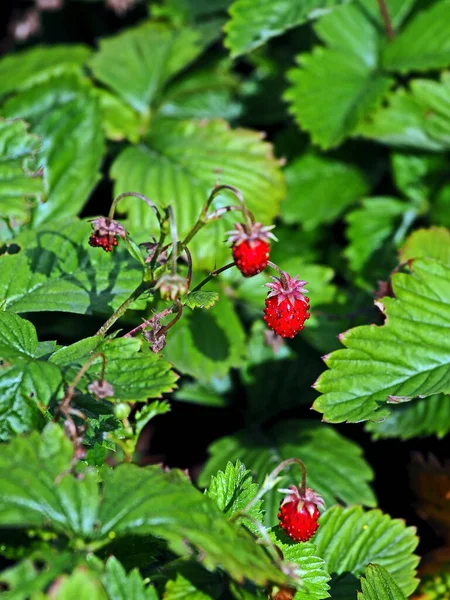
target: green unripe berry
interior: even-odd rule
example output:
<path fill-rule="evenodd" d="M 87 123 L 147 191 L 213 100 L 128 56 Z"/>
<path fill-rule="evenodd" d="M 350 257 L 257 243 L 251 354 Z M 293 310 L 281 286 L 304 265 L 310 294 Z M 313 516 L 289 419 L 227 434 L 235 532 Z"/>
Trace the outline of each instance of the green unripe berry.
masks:
<path fill-rule="evenodd" d="M 129 405 L 124 403 L 119 403 L 114 406 L 114 413 L 117 418 L 121 420 L 125 419 L 129 416 L 131 409 Z"/>

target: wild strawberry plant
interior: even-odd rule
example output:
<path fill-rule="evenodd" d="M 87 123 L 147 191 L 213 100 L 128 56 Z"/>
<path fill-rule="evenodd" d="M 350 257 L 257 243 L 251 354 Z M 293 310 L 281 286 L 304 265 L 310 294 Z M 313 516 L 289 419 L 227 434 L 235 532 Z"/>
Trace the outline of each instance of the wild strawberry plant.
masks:
<path fill-rule="evenodd" d="M 40 1 L 11 13 L 0 66 L 0 585 L 4 598 L 33 599 L 243 599 L 300 600 L 334 598 L 380 600 L 448 598 L 449 589 L 447 546 L 419 561 L 428 548 L 426 523 L 413 513 L 414 492 L 405 492 L 405 449 L 432 449 L 445 459 L 445 437 L 450 432 L 450 186 L 448 163 L 450 120 L 450 25 L 448 0 L 354 0 L 350 2 L 310 0 L 169 0 L 146 3 L 138 0 Z M 423 516 L 448 542 L 449 474 L 445 462 L 416 458 L 412 482 Z M 388 489 L 377 483 L 389 474 Z"/>

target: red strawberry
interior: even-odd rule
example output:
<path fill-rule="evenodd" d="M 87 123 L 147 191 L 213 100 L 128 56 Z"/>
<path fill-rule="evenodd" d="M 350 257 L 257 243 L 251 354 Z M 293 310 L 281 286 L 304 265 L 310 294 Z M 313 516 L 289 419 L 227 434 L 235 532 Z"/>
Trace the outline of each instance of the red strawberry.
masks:
<path fill-rule="evenodd" d="M 322 498 L 315 492 L 311 488 L 306 488 L 303 492 L 298 486 L 289 486 L 288 490 L 278 490 L 287 494 L 280 504 L 280 509 L 278 516 L 281 527 L 290 538 L 297 542 L 306 542 L 313 536 L 319 527 L 318 520 L 320 515 L 318 507 L 324 508 L 324 503 Z"/>
<path fill-rule="evenodd" d="M 251 277 L 261 272 L 267 266 L 270 252 L 269 239 L 277 240 L 270 230 L 275 226 L 264 227 L 260 222 L 252 224 L 250 230 L 247 226 L 240 223 L 235 223 L 235 231 L 228 232 L 229 237 L 228 241 L 232 243 L 232 254 L 237 267 L 245 277 Z"/>
<path fill-rule="evenodd" d="M 284 338 L 288 337 L 292 338 L 300 331 L 304 328 L 304 322 L 311 316 L 308 312 L 309 306 L 309 298 L 303 295 L 307 290 L 303 287 L 307 281 L 298 280 L 298 276 L 291 278 L 287 273 L 283 273 L 285 281 L 284 284 L 281 277 L 272 277 L 275 281 L 265 285 L 271 290 L 265 301 L 266 306 L 264 319 L 269 328 L 273 330 L 276 334 Z"/>
<path fill-rule="evenodd" d="M 117 234 L 124 239 L 126 238 L 126 232 L 123 226 L 118 222 L 108 217 L 100 217 L 90 221 L 94 230 L 89 239 L 89 244 L 93 247 L 101 247 L 107 252 L 111 252 L 113 248 L 118 245 Z"/>

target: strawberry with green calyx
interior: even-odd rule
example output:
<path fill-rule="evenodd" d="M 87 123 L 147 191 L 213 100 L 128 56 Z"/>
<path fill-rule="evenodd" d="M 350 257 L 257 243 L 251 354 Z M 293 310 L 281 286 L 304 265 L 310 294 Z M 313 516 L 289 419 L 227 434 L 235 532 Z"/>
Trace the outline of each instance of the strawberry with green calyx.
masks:
<path fill-rule="evenodd" d="M 299 280 L 297 276 L 291 278 L 288 273 L 282 271 L 272 263 L 268 263 L 279 271 L 281 277 L 272 277 L 273 282 L 265 284 L 270 290 L 265 302 L 265 314 L 264 319 L 268 327 L 273 330 L 276 334 L 284 338 L 292 338 L 300 331 L 304 328 L 304 323 L 311 316 L 308 312 L 309 306 L 309 298 L 303 294 L 308 291 L 304 288 L 307 282 L 303 280 Z"/>
<path fill-rule="evenodd" d="M 270 248 L 269 241 L 277 239 L 271 231 L 275 226 L 264 226 L 260 223 L 252 223 L 245 225 L 241 223 L 234 224 L 235 230 L 227 233 L 228 237 L 228 242 L 231 243 L 232 253 L 235 263 L 238 268 L 245 277 L 252 277 L 264 270 L 268 263 L 270 254 Z"/>

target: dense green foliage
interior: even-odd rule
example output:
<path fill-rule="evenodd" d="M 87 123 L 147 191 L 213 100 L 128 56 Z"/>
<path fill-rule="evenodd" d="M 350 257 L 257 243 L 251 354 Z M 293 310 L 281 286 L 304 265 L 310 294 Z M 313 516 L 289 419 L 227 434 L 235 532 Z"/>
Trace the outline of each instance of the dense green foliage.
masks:
<path fill-rule="evenodd" d="M 445 438 L 450 432 L 450 259 L 450 5 L 448 0 L 106 0 L 68 0 L 51 15 L 41 6 L 39 34 L 12 44 L 0 63 L 0 543 L 2 598 L 14 600 L 181 600 L 319 600 L 323 599 L 398 600 L 410 598 L 419 584 L 425 599 L 448 579 L 446 573 L 418 582 L 417 531 L 403 520 L 386 514 L 373 489 L 374 469 L 365 456 L 365 448 L 380 439 Z M 272 335 L 262 319 L 269 275 L 274 268 L 306 281 L 312 316 L 294 341 Z M 279 490 L 298 483 L 301 473 L 288 459 L 301 459 L 307 468 L 307 482 L 325 501 L 316 535 L 306 543 L 293 543 L 278 525 Z M 234 266 L 225 234 L 238 222 L 250 223 L 252 218 L 266 226 L 275 224 L 269 267 L 255 277 L 244 278 Z M 215 413 L 207 423 L 201 470 L 194 464 L 163 458 L 168 448 L 179 448 L 178 431 L 184 429 L 187 446 L 203 443 L 189 436 L 198 415 Z M 193 416 L 168 432 L 162 460 L 149 439 L 180 405 Z M 68 26 L 78 10 L 86 29 Z M 347 423 L 359 423 L 362 442 L 356 439 Z M 119 242 L 104 253 L 98 241 L 113 243 Z"/>

